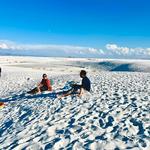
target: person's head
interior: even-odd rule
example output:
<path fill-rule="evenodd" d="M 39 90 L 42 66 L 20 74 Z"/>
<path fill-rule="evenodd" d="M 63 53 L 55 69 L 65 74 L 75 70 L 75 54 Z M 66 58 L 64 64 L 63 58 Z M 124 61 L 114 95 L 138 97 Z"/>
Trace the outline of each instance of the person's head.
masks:
<path fill-rule="evenodd" d="M 47 79 L 47 75 L 45 74 L 42 75 L 43 79 Z"/>
<path fill-rule="evenodd" d="M 85 70 L 81 70 L 80 73 L 80 77 L 83 78 L 86 76 L 86 71 Z"/>

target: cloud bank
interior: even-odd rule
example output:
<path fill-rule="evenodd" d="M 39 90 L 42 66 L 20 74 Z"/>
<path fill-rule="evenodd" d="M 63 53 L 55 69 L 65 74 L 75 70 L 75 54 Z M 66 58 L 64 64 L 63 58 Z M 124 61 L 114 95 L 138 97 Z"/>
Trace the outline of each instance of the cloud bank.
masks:
<path fill-rule="evenodd" d="M 76 46 L 70 45 L 63 45 L 43 44 L 21 44 L 14 42 L 6 40 L 0 40 L 0 55 L 21 55 L 40 56 L 45 56 L 72 57 L 87 57 L 106 58 L 130 58 L 134 59 L 138 58 L 145 59 L 150 59 L 150 48 L 132 48 L 119 46 L 116 44 L 107 44 L 105 45 L 105 49 L 98 49 L 91 47 Z"/>
<path fill-rule="evenodd" d="M 4 53 L 6 50 L 8 54 L 8 50 L 11 53 L 25 53 L 31 55 L 35 55 L 35 52 L 38 55 L 42 55 L 42 53 L 45 57 L 47 55 L 50 56 L 64 56 L 81 57 L 96 57 L 98 55 L 103 55 L 103 50 L 99 49 L 97 49 L 90 47 L 75 46 L 69 45 L 61 45 L 43 44 L 20 44 L 9 41 L 3 41 L 1 39 L 0 44 L 0 50 L 3 50 Z"/>
<path fill-rule="evenodd" d="M 133 58 L 150 58 L 150 48 L 133 48 L 125 47 L 121 47 L 115 44 L 108 44 L 106 45 L 106 49 L 107 49 L 109 54 L 112 55 L 119 57 L 119 56 L 121 57 L 123 57 L 128 58 L 126 57 Z"/>

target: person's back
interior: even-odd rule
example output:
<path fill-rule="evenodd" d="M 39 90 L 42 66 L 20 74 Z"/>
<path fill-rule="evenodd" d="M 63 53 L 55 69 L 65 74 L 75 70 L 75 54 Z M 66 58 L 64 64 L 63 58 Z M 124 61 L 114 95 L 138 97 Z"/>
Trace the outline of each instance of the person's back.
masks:
<path fill-rule="evenodd" d="M 88 91 L 89 93 L 91 89 L 91 83 L 88 77 L 86 75 L 84 78 L 83 76 L 82 83 L 82 88 Z"/>

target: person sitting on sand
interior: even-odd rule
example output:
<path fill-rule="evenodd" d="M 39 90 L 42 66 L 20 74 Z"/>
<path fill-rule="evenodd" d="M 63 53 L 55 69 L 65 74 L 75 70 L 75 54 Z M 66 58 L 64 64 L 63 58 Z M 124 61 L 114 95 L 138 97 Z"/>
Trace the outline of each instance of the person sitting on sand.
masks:
<path fill-rule="evenodd" d="M 87 76 L 86 75 L 86 71 L 85 70 L 81 70 L 80 72 L 80 76 L 82 79 L 82 84 L 81 85 L 77 84 L 73 84 L 72 87 L 73 88 L 68 91 L 64 92 L 63 92 L 61 96 L 59 98 L 68 96 L 69 95 L 74 94 L 78 94 L 79 97 L 83 95 L 86 91 L 90 92 L 91 88 L 91 82 Z"/>
<path fill-rule="evenodd" d="M 33 94 L 40 93 L 44 91 L 52 91 L 52 87 L 50 81 L 47 76 L 46 74 L 43 74 L 42 78 L 43 76 L 43 78 L 36 88 L 35 88 L 28 92 L 26 93 Z"/>
<path fill-rule="evenodd" d="M 39 83 L 37 89 L 38 87 L 38 92 L 48 91 L 52 91 L 52 87 L 49 79 L 48 78 L 46 74 L 43 74 L 43 78 L 41 82 Z"/>

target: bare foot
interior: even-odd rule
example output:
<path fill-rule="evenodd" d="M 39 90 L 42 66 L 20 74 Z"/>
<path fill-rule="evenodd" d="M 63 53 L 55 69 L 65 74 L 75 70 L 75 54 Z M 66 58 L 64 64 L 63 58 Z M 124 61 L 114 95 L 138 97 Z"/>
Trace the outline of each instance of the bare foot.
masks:
<path fill-rule="evenodd" d="M 65 96 L 62 95 L 57 95 L 57 97 L 59 100 L 63 99 L 61 98 Z"/>

